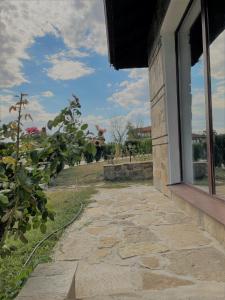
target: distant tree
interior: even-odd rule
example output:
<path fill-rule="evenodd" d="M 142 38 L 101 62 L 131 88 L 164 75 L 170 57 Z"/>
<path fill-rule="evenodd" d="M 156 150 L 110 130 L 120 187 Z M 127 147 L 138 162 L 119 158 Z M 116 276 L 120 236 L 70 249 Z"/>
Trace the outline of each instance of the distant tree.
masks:
<path fill-rule="evenodd" d="M 193 143 L 193 160 L 195 161 L 199 161 L 197 160 L 203 159 L 203 160 L 207 159 L 207 146 L 205 142 L 203 143 L 199 142 L 201 143 Z"/>
<path fill-rule="evenodd" d="M 127 124 L 127 140 L 133 140 L 137 138 L 137 131 L 134 129 L 136 129 L 134 125 L 135 124 L 133 124 L 129 121 Z"/>
<path fill-rule="evenodd" d="M 127 134 L 127 125 L 128 124 L 124 123 L 123 118 L 113 118 L 111 122 L 111 129 L 112 137 L 114 142 L 121 145 L 125 142 Z"/>
<path fill-rule="evenodd" d="M 214 156 L 215 166 L 216 166 L 220 167 L 222 163 L 225 164 L 225 134 L 215 134 L 214 139 Z"/>

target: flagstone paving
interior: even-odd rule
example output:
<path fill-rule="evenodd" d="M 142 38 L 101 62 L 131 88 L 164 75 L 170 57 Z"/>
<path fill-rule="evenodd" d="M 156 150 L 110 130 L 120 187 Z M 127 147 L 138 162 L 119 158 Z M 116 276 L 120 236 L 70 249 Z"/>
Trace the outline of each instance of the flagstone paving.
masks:
<path fill-rule="evenodd" d="M 86 209 L 81 218 L 68 228 L 59 242 L 54 252 L 53 263 L 40 266 L 34 272 L 21 292 L 17 300 L 51 300 L 55 299 L 104 300 L 218 300 L 225 300 L 225 251 L 210 235 L 203 231 L 195 224 L 194 220 L 176 207 L 172 200 L 164 196 L 151 186 L 141 185 L 134 185 L 130 187 L 114 189 L 100 188 L 98 193 L 93 197 L 93 201 Z"/>
<path fill-rule="evenodd" d="M 204 299 L 209 300 L 225 299 L 225 252 L 215 240 L 197 226 L 192 218 L 177 208 L 173 201 L 165 197 L 151 186 L 137 185 L 132 187 L 117 189 L 100 188 L 98 193 L 94 196 L 93 201 L 85 211 L 80 220 L 74 223 L 66 232 L 58 244 L 54 256 L 55 261 L 77 261 L 77 268 L 75 278 L 75 299 L 110 300 L 108 299 L 125 300 L 139 299 L 144 300 L 183 300 L 187 299 L 196 300 Z"/>

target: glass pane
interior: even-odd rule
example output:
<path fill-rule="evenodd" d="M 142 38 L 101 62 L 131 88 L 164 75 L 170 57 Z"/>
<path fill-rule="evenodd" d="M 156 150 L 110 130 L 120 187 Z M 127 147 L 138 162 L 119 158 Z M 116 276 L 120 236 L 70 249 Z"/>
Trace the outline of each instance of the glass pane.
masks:
<path fill-rule="evenodd" d="M 189 183 L 208 192 L 208 174 L 207 151 L 207 145 L 206 120 L 205 97 L 203 61 L 202 32 L 200 12 L 200 7 L 198 12 L 195 6 L 197 2 L 196 0 L 183 22 L 178 33 L 179 53 L 179 60 L 180 78 L 179 82 L 180 90 L 181 124 L 182 157 L 183 165 L 183 178 L 184 182 Z"/>
<path fill-rule="evenodd" d="M 202 35 L 201 16 L 199 15 L 192 26 L 190 30 L 190 38 L 191 60 L 191 98 L 192 103 L 191 105 L 192 119 L 191 123 L 192 133 L 192 153 L 193 175 L 193 184 L 202 189 L 208 191 L 208 175 L 207 152 L 207 144 L 206 121 L 206 117 L 204 82 L 204 69 L 203 58 Z"/>
<path fill-rule="evenodd" d="M 211 78 L 212 98 L 213 120 L 213 125 L 214 135 L 213 139 L 214 143 L 214 156 L 215 176 L 216 192 L 218 195 L 225 196 L 225 5 L 224 1 L 214 0 L 213 3 L 209 0 L 209 21 L 210 43 L 210 56 Z"/>
<path fill-rule="evenodd" d="M 191 83 L 192 105 L 192 120 L 191 124 L 192 128 L 192 149 L 193 171 L 193 184 L 202 189 L 208 191 L 208 175 L 207 152 L 207 142 L 206 123 L 205 104 L 204 87 L 203 64 L 203 60 L 202 55 L 197 62 L 191 67 Z"/>

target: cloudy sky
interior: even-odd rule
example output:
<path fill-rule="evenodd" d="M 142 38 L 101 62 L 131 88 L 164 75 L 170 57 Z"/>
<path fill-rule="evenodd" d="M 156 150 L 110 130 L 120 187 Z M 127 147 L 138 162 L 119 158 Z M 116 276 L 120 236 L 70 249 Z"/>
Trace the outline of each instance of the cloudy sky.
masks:
<path fill-rule="evenodd" d="M 15 102 L 14 95 L 23 92 L 29 93 L 29 108 L 34 120 L 31 125 L 41 127 L 61 109 L 66 106 L 72 93 L 76 94 L 81 100 L 83 117 L 89 124 L 92 129 L 96 123 L 108 129 L 108 138 L 110 138 L 110 120 L 114 118 L 122 118 L 126 121 L 140 122 L 141 119 L 144 126 L 150 123 L 149 114 L 149 106 L 148 75 L 146 69 L 140 69 L 116 71 L 109 65 L 104 16 L 102 0 L 1 0 L 0 5 L 0 93 L 1 113 L 0 118 L 4 123 L 15 117 L 7 111 L 9 106 Z"/>
<path fill-rule="evenodd" d="M 212 98 L 212 102 L 213 122 L 214 130 L 218 133 L 225 133 L 225 31 L 224 29 L 212 43 L 210 46 L 210 56 L 211 78 Z M 203 57 L 201 57 L 196 65 L 192 67 L 191 73 L 192 93 L 192 124 L 193 132 L 203 132 L 206 128 L 205 97 L 204 76 L 204 72 Z"/>

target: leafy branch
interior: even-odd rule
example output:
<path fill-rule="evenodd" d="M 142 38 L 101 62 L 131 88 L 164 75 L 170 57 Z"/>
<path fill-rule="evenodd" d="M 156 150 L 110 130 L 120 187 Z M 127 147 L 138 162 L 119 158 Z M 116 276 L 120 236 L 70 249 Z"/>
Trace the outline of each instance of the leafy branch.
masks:
<path fill-rule="evenodd" d="M 40 132 L 32 127 L 24 133 L 22 121 L 28 119 L 32 120 L 31 115 L 25 111 L 28 104 L 27 94 L 21 94 L 18 102 L 10 107 L 9 111 L 17 113 L 17 118 L 8 124 L 4 124 L 0 129 L 0 140 L 9 139 L 9 143 L 3 143 L 2 150 L 0 147 L 0 255 L 7 255 L 11 250 L 7 245 L 7 237 L 11 235 L 27 243 L 26 232 L 32 228 L 39 228 L 44 233 L 46 230 L 46 223 L 48 219 L 54 220 L 54 213 L 47 209 L 47 198 L 42 188 L 43 183 L 48 184 L 53 176 L 54 177 L 63 169 L 65 164 L 73 166 L 81 161 L 84 153 L 90 153 L 94 155 L 96 150 L 95 146 L 90 141 L 89 136 L 88 125 L 82 123 L 80 118 L 81 114 L 80 110 L 81 106 L 78 98 L 74 95 L 68 106 L 63 109 L 54 119 L 48 122 L 48 129 L 55 131 L 50 135 L 45 134 L 41 136 Z"/>

